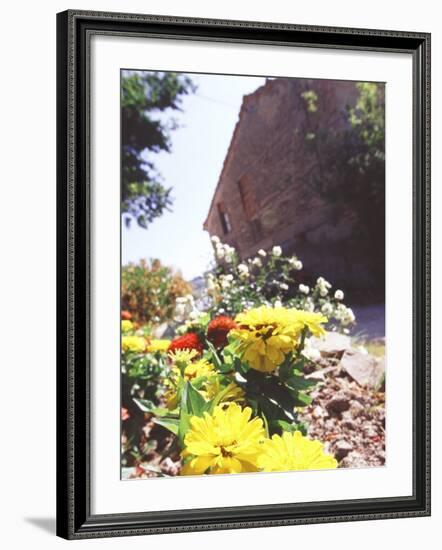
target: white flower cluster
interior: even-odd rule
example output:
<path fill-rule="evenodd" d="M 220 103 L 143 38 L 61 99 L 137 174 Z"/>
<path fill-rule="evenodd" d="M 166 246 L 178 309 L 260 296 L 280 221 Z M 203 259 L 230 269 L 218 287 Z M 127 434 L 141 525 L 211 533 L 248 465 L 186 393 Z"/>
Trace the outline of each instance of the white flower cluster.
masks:
<path fill-rule="evenodd" d="M 340 321 L 343 326 L 346 326 L 352 324 L 355 320 L 355 316 L 351 308 L 348 307 L 343 304 L 339 304 L 336 308 L 335 313 L 335 318 L 339 321 Z"/>
<path fill-rule="evenodd" d="M 310 289 L 309 286 L 303 284 L 299 284 L 299 288 L 298 286 L 300 292 L 306 295 L 309 294 Z"/>
<path fill-rule="evenodd" d="M 212 239 L 216 260 L 224 263 L 223 269 L 218 268 L 207 274 L 207 298 L 218 315 L 226 312 L 233 315 L 242 310 L 260 305 L 301 308 L 306 311 L 323 313 L 329 320 L 329 330 L 340 330 L 345 333 L 356 320 L 353 311 L 342 303 L 344 296 L 343 290 L 333 290 L 331 284 L 323 277 L 318 277 L 313 288 L 299 282 L 293 271 L 303 270 L 303 265 L 296 255 L 285 257 L 281 246 L 274 246 L 267 251 L 263 249 L 258 250 L 254 257 L 242 261 L 233 247 L 223 243 L 215 235 Z"/>
<path fill-rule="evenodd" d="M 215 275 L 211 272 L 209 272 L 206 276 L 206 283 L 207 289 L 209 293 L 213 293 L 218 287 Z"/>
<path fill-rule="evenodd" d="M 185 296 L 176 298 L 175 315 L 175 320 L 178 322 L 184 322 L 188 320 L 193 321 L 197 320 L 202 314 L 198 309 L 195 304 L 194 298 L 190 293 Z"/>
<path fill-rule="evenodd" d="M 342 290 L 336 290 L 334 296 L 336 300 L 343 300 L 344 298 L 344 294 Z"/>
<path fill-rule="evenodd" d="M 326 316 L 331 316 L 333 313 L 334 309 L 333 305 L 329 302 L 325 302 L 322 306 L 321 308 L 321 312 Z"/>
<path fill-rule="evenodd" d="M 215 255 L 217 259 L 221 260 L 225 260 L 225 262 L 230 263 L 233 261 L 236 252 L 234 247 L 229 246 L 231 245 L 221 243 L 219 237 L 213 236 L 211 240 L 215 248 Z"/>
<path fill-rule="evenodd" d="M 250 274 L 249 269 L 247 265 L 243 263 L 240 263 L 238 266 L 238 270 L 240 279 L 245 280 L 250 276 Z"/>
<path fill-rule="evenodd" d="M 295 269 L 297 270 L 301 270 L 303 267 L 303 265 L 301 261 L 297 259 L 296 255 L 288 260 L 290 265 Z"/>
<path fill-rule="evenodd" d="M 221 274 L 219 277 L 219 281 L 222 289 L 225 290 L 229 289 L 234 278 L 232 274 L 225 274 L 227 275 Z"/>
<path fill-rule="evenodd" d="M 316 286 L 319 291 L 320 296 L 323 297 L 327 296 L 328 292 L 332 285 L 322 277 L 317 278 Z"/>

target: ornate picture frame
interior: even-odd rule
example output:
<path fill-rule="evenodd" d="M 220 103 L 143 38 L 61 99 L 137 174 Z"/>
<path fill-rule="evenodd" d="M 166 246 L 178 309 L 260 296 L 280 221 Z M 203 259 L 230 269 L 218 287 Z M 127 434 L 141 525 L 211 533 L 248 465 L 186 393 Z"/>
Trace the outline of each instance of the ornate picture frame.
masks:
<path fill-rule="evenodd" d="M 240 21 L 231 21 L 69 10 L 57 16 L 57 358 L 57 534 L 63 538 L 72 539 L 259 527 L 426 516 L 430 514 L 430 35 L 426 33 L 324 27 Z M 91 229 L 94 213 L 91 203 L 91 101 L 90 92 L 91 70 L 91 40 L 93 36 L 144 38 L 153 37 L 168 40 L 263 45 L 285 48 L 305 48 L 362 52 L 382 52 L 392 55 L 406 54 L 412 56 L 413 151 L 412 282 L 413 336 L 412 369 L 412 495 L 271 504 L 250 504 L 238 506 L 131 512 L 93 514 L 91 504 L 91 436 L 91 416 L 93 396 L 91 390 L 93 335 L 91 331 Z"/>

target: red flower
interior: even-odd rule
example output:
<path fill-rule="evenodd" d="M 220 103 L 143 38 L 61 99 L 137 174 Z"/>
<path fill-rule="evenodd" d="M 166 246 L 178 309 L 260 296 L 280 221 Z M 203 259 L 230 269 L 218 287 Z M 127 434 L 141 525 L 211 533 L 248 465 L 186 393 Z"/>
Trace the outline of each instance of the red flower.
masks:
<path fill-rule="evenodd" d="M 121 417 L 122 421 L 124 421 L 130 418 L 130 416 L 128 410 L 126 408 L 122 407 L 121 410 Z"/>
<path fill-rule="evenodd" d="M 228 343 L 227 336 L 230 330 L 231 330 L 237 326 L 234 320 L 227 316 L 218 316 L 213 319 L 208 325 L 207 336 L 208 340 L 213 343 L 216 348 L 220 348 L 225 347 Z"/>
<path fill-rule="evenodd" d="M 121 313 L 121 319 L 124 320 L 131 320 L 132 318 L 132 316 L 130 312 L 126 310 L 122 310 Z"/>
<path fill-rule="evenodd" d="M 203 352 L 203 346 L 199 338 L 198 334 L 191 332 L 176 338 L 170 343 L 168 350 L 169 352 L 173 352 L 177 350 L 191 350 L 193 349 L 201 353 Z"/>

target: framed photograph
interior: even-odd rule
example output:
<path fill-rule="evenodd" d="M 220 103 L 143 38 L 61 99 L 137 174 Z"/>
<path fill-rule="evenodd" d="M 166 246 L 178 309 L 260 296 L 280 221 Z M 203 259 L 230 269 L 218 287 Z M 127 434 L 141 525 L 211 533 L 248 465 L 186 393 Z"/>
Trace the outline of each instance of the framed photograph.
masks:
<path fill-rule="evenodd" d="M 68 10 L 57 15 L 57 150 L 58 208 L 57 535 L 70 539 L 422 516 L 430 515 L 430 34 L 200 19 Z"/>

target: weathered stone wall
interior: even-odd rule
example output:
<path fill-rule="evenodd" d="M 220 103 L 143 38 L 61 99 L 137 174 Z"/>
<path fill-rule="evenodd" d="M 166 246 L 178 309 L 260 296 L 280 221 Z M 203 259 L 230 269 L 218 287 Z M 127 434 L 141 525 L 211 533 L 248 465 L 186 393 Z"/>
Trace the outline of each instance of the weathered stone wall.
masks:
<path fill-rule="evenodd" d="M 281 245 L 284 252 L 297 254 L 304 264 L 307 274 L 328 276 L 335 284 L 358 287 L 373 287 L 378 284 L 373 278 L 364 246 L 351 241 L 354 218 L 352 211 L 343 212 L 328 204 L 307 183 L 312 170 L 317 169 L 317 159 L 306 141 L 306 135 L 312 126 L 302 93 L 309 90 L 317 91 L 319 108 L 315 118 L 316 128 L 327 127 L 339 128 L 348 123 L 344 114 L 346 106 L 354 103 L 357 93 L 354 83 L 341 81 L 291 79 L 268 80 L 265 85 L 244 98 L 239 118 L 207 219 L 204 226 L 211 236 L 216 235 L 224 242 L 236 247 L 243 259 L 252 256 L 261 248 L 267 249 L 276 244 Z M 231 231 L 224 233 L 217 205 L 222 204 L 231 226 Z"/>

